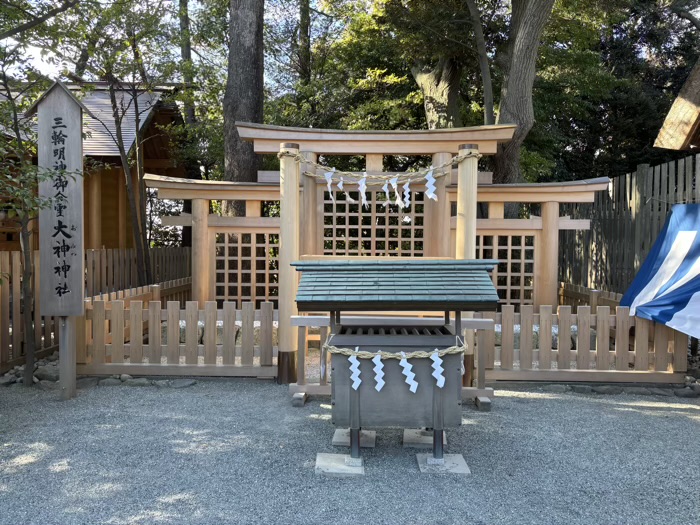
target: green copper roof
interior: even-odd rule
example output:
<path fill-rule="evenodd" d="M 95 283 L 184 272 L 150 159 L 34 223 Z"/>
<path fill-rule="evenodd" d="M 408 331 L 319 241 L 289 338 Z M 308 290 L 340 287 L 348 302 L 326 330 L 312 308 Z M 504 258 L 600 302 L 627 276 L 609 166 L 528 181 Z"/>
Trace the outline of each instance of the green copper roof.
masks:
<path fill-rule="evenodd" d="M 418 259 L 405 261 L 313 261 L 292 263 L 302 274 L 296 298 L 299 311 L 366 310 L 396 311 L 401 310 L 432 310 L 436 311 L 459 310 L 495 310 L 499 298 L 488 273 L 498 261 L 484 260 L 446 260 L 424 261 Z"/>

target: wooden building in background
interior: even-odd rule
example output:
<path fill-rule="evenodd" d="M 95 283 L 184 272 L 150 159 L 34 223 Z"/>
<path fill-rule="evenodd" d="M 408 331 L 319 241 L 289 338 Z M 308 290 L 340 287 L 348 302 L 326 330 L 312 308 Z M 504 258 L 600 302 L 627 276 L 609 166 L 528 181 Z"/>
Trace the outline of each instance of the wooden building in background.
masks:
<path fill-rule="evenodd" d="M 85 245 L 86 249 L 111 248 L 133 248 L 133 238 L 130 220 L 130 210 L 127 198 L 125 177 L 121 164 L 116 138 L 116 129 L 107 84 L 97 83 L 83 96 L 78 95 L 90 114 L 84 113 L 83 139 L 85 199 Z M 170 138 L 162 127 L 175 123 L 182 123 L 182 118 L 176 105 L 166 99 L 169 89 L 165 88 L 138 94 L 138 110 L 140 129 L 144 131 L 144 146 L 145 172 L 176 177 L 185 177 L 184 168 L 175 162 Z M 119 91 L 117 95 L 123 116 L 121 123 L 123 140 L 131 162 L 135 159 L 136 113 L 130 93 Z M 20 250 L 19 233 L 12 221 L 4 220 L 0 222 L 0 250 Z M 134 166 L 131 175 L 135 190 L 139 191 Z M 38 248 L 38 235 L 34 235 L 34 245 Z M 78 86 L 68 85 L 70 89 L 80 90 Z"/>

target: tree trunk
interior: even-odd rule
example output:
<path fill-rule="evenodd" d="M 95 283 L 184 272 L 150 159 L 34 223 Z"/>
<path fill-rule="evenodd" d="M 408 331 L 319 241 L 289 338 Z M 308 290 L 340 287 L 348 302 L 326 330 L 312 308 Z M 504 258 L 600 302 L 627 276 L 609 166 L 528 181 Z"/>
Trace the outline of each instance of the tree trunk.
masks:
<path fill-rule="evenodd" d="M 240 182 L 256 182 L 260 161 L 254 151 L 252 142 L 244 142 L 240 137 L 235 125 L 236 121 L 261 123 L 263 119 L 263 26 L 264 0 L 231 0 L 230 41 L 228 63 L 228 76 L 224 101 L 224 132 L 225 180 Z M 231 214 L 244 215 L 244 203 L 228 203 L 226 213 Z"/>
<path fill-rule="evenodd" d="M 436 66 L 432 67 L 422 64 L 418 64 L 411 69 L 413 75 L 424 96 L 424 105 L 428 129 L 433 129 L 461 127 L 462 123 L 459 111 L 459 83 L 463 69 L 450 59 L 440 58 Z"/>
<path fill-rule="evenodd" d="M 308 85 L 311 80 L 311 56 L 310 33 L 311 18 L 310 17 L 310 0 L 299 0 L 300 4 L 299 11 L 300 16 L 299 29 L 299 49 L 298 53 L 299 67 L 299 77 L 302 85 Z"/>
<path fill-rule="evenodd" d="M 116 80 L 111 73 L 107 73 L 109 93 L 115 125 L 115 136 L 120 154 L 120 160 L 124 174 L 127 196 L 131 212 L 131 221 L 132 232 L 136 254 L 136 261 L 138 281 L 140 286 L 146 285 L 148 280 L 144 253 L 143 237 L 138 218 L 139 212 L 139 208 L 137 204 L 127 155 L 124 144 L 121 126 L 121 117 L 115 91 Z"/>
<path fill-rule="evenodd" d="M 147 199 L 145 181 L 144 155 L 143 140 L 140 122 L 140 110 L 138 100 L 138 91 L 135 84 L 131 88 L 132 103 L 134 108 L 135 118 L 135 128 L 137 131 L 135 137 L 136 171 L 136 181 L 139 191 L 139 196 L 137 221 L 141 235 L 140 239 L 135 239 L 135 245 L 138 241 L 143 245 L 144 261 L 144 266 L 146 283 L 142 284 L 153 284 L 153 274 L 150 261 L 150 243 L 147 235 L 146 224 L 146 219 L 147 215 L 146 210 Z"/>
<path fill-rule="evenodd" d="M 28 215 L 21 219 L 20 226 L 20 233 L 21 247 L 23 259 L 22 282 L 22 295 L 24 342 L 25 366 L 23 377 L 24 386 L 29 387 L 33 386 L 33 381 L 35 361 L 35 349 L 36 345 L 34 327 L 33 323 L 34 319 L 34 298 L 32 282 L 33 272 L 33 256 L 31 244 L 31 233 L 29 229 L 29 218 Z"/>
<path fill-rule="evenodd" d="M 185 117 L 185 123 L 189 131 L 196 123 L 196 110 L 194 101 L 192 95 L 194 80 L 193 65 L 191 51 L 191 38 L 188 0 L 179 0 L 180 45 L 181 49 L 181 69 L 183 74 L 185 99 L 183 104 Z M 197 162 L 188 155 L 184 163 L 186 177 L 189 179 L 201 179 L 200 171 Z M 182 246 L 188 247 L 192 246 L 192 226 L 184 226 L 182 232 Z M 183 200 L 183 213 L 192 213 L 192 204 L 191 200 Z M 188 138 L 189 133 L 185 134 Z"/>
<path fill-rule="evenodd" d="M 472 21 L 473 28 L 482 82 L 484 109 L 484 125 L 490 125 L 495 123 L 494 102 L 493 90 L 489 59 L 482 27 L 481 16 L 479 9 L 474 0 L 466 0 Z"/>
<path fill-rule="evenodd" d="M 502 86 L 498 119 L 499 124 L 517 124 L 517 128 L 511 141 L 505 144 L 500 144 L 494 160 L 494 183 L 509 183 L 522 181 L 520 166 L 520 150 L 525 139 L 534 123 L 534 113 L 532 99 L 532 93 L 536 70 L 537 53 L 542 32 L 552 10 L 554 0 L 513 0 L 511 23 L 509 30 L 509 39 L 507 68 Z"/>

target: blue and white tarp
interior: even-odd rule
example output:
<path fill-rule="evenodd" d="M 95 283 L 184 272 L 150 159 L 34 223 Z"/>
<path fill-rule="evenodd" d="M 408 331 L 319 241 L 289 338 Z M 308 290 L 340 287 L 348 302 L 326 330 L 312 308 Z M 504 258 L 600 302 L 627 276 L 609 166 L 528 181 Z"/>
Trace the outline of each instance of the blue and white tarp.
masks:
<path fill-rule="evenodd" d="M 650 252 L 637 275 L 621 301 L 621 306 L 630 306 L 630 314 L 646 319 L 655 321 L 693 337 L 700 338 L 700 204 L 680 204 L 672 206 L 672 211 Z"/>

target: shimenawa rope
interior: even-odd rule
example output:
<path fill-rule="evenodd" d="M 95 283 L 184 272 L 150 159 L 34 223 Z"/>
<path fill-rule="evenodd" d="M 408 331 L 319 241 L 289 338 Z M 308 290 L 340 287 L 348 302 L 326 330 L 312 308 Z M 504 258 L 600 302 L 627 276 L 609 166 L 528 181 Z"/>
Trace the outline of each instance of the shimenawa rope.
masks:
<path fill-rule="evenodd" d="M 401 182 L 417 180 L 424 178 L 426 174 L 432 171 L 434 172 L 433 177 L 437 179 L 450 173 L 445 169 L 465 159 L 474 157 L 481 158 L 481 154 L 477 152 L 469 152 L 457 155 L 449 161 L 437 166 L 432 166 L 413 172 L 406 172 L 400 173 L 394 172 L 380 175 L 370 174 L 359 174 L 356 172 L 351 172 L 341 171 L 309 160 L 299 153 L 293 153 L 284 151 L 278 153 L 278 158 L 290 157 L 303 164 L 309 165 L 326 173 L 332 171 L 334 176 L 348 177 L 350 179 L 349 183 L 354 184 L 361 179 L 365 178 L 371 181 L 387 181 L 394 178 Z M 307 171 L 303 171 L 305 175 L 320 179 L 324 179 L 325 175 Z"/>
<path fill-rule="evenodd" d="M 429 358 L 437 351 L 439 358 L 451 354 L 457 354 L 466 352 L 468 346 L 458 338 L 457 340 L 458 344 L 441 350 L 423 351 L 417 351 L 406 353 L 404 357 L 399 353 L 379 351 L 378 352 L 358 351 L 348 348 L 339 348 L 326 343 L 323 348 L 331 354 L 338 354 L 346 356 L 354 356 L 360 359 L 366 359 L 371 360 L 377 355 L 381 356 L 382 360 L 387 359 L 413 359 L 420 358 L 425 359 Z"/>

